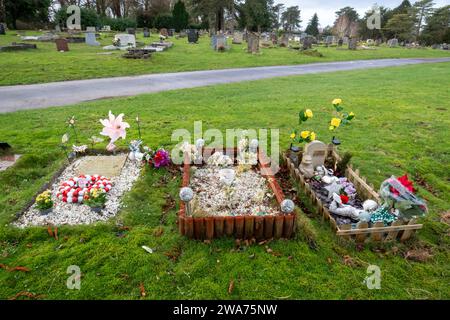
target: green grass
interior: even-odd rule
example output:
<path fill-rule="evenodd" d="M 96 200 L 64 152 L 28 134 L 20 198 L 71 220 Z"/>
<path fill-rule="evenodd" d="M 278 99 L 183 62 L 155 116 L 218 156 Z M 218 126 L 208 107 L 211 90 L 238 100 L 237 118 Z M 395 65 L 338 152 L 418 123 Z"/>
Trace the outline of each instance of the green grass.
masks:
<path fill-rule="evenodd" d="M 136 75 L 154 73 L 217 69 L 241 67 L 250 67 L 276 65 L 291 65 L 318 62 L 323 62 L 365 59 L 435 57 L 449 57 L 450 53 L 442 50 L 393 48 L 380 47 L 375 50 L 363 50 L 353 51 L 322 47 L 318 50 L 325 56 L 321 58 L 307 56 L 296 51 L 282 48 L 261 49 L 262 55 L 253 55 L 246 53 L 245 45 L 232 45 L 231 49 L 224 53 L 216 52 L 211 49 L 209 37 L 205 36 L 200 39 L 199 45 L 191 45 L 187 43 L 187 38 L 181 39 L 170 38 L 176 45 L 171 49 L 163 53 L 154 54 L 151 59 L 143 60 L 125 59 L 121 57 L 124 52 L 114 52 L 110 55 L 99 54 L 104 52 L 101 47 L 91 47 L 84 44 L 69 44 L 70 51 L 65 53 L 56 52 L 56 44 L 49 42 L 36 42 L 38 49 L 19 52 L 0 53 L 0 65 L 2 72 L 0 79 L 0 85 L 26 84 L 116 76 Z M 0 36 L 0 46 L 21 41 L 12 30 L 5 36 Z M 100 41 L 102 46 L 111 44 L 114 36 L 105 34 Z M 158 39 L 154 35 L 151 39 L 143 38 L 141 31 L 136 39 L 147 44 Z M 28 32 L 27 35 L 38 34 L 35 32 Z"/>
<path fill-rule="evenodd" d="M 9 298 L 21 291 L 28 291 L 48 299 L 140 299 L 139 284 L 144 283 L 148 299 L 279 299 L 449 299 L 449 227 L 440 222 L 440 215 L 449 210 L 450 193 L 449 140 L 450 63 L 442 63 L 372 70 L 301 76 L 175 91 L 133 97 L 91 102 L 73 106 L 21 112 L 0 115 L 0 136 L 11 143 L 23 157 L 16 166 L 0 174 L 0 262 L 9 266 L 26 266 L 31 272 L 9 272 L 0 268 L 0 298 Z M 342 141 L 341 152 L 352 151 L 354 165 L 377 186 L 391 174 L 400 175 L 406 172 L 416 181 L 420 178 L 431 186 L 428 191 L 416 183 L 420 195 L 428 200 L 430 213 L 423 221 L 424 225 L 417 238 L 406 244 L 390 244 L 368 246 L 361 252 L 353 246 L 341 243 L 326 224 L 315 218 L 304 218 L 316 235 L 318 249 L 313 251 L 301 237 L 288 241 L 282 240 L 269 243 L 269 247 L 280 256 L 267 253 L 265 247 L 256 245 L 237 250 L 232 239 L 217 240 L 209 244 L 184 239 L 177 232 L 175 207 L 169 210 L 166 222 L 160 223 L 167 193 L 176 199 L 180 180 L 164 170 L 147 170 L 124 200 L 126 206 L 113 221 L 90 226 L 60 227 L 58 240 L 49 237 L 46 228 L 15 229 L 9 225 L 14 216 L 63 163 L 64 158 L 57 146 L 66 128 L 65 119 L 76 114 L 79 130 L 86 138 L 101 131 L 98 119 L 105 116 L 110 108 L 114 113 L 124 112 L 130 121 L 138 114 L 142 120 L 144 140 L 151 146 L 171 145 L 170 137 L 173 129 L 186 128 L 192 131 L 194 121 L 203 119 L 203 129 L 214 128 L 280 128 L 282 147 L 288 147 L 288 135 L 296 123 L 297 112 L 306 106 L 316 112 L 307 127 L 318 132 L 318 138 L 327 141 L 331 138 L 327 128 L 332 98 L 341 97 L 347 109 L 356 112 L 354 123 L 338 133 Z M 381 290 L 368 290 L 363 283 L 368 263 L 380 266 L 382 273 Z M 82 272 L 81 290 L 68 290 L 66 269 L 70 265 L 79 265 Z M 415 262 L 404 258 L 405 251 L 415 248 L 429 248 L 433 256 L 426 262 Z M 352 267 L 344 264 L 346 254 L 360 264 Z M 118 225 L 125 225 L 131 228 L 122 238 Z M 153 255 L 143 251 L 142 244 L 156 249 Z M 228 286 L 231 279 L 235 281 L 235 290 L 228 295 Z M 135 125 L 129 132 L 128 138 L 135 138 L 137 134 Z M 159 237 L 155 233 L 160 227 L 164 232 Z M 179 252 L 175 260 L 167 258 Z"/>

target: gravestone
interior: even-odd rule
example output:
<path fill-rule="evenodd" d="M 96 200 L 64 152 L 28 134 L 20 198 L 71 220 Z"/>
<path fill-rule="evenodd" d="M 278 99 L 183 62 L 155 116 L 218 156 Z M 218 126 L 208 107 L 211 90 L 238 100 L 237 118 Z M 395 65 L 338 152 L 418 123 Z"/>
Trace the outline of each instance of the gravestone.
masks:
<path fill-rule="evenodd" d="M 196 29 L 189 29 L 187 33 L 188 39 L 188 43 L 197 43 L 199 38 L 198 33 Z"/>
<path fill-rule="evenodd" d="M 366 41 L 368 46 L 373 46 L 375 43 L 373 39 L 367 39 L 367 41 Z"/>
<path fill-rule="evenodd" d="M 55 32 L 60 33 L 62 32 L 61 28 L 59 24 L 56 24 L 55 28 Z"/>
<path fill-rule="evenodd" d="M 327 45 L 331 45 L 336 43 L 335 37 L 333 36 L 327 36 L 325 40 L 325 44 Z"/>
<path fill-rule="evenodd" d="M 283 34 L 281 38 L 280 46 L 283 47 L 288 47 L 289 45 L 289 36 L 287 34 Z"/>
<path fill-rule="evenodd" d="M 165 36 L 163 37 L 167 37 L 169 36 L 168 34 L 168 30 L 166 28 L 162 28 L 161 30 L 160 28 L 160 35 Z"/>
<path fill-rule="evenodd" d="M 277 45 L 278 43 L 278 38 L 277 34 L 273 33 L 271 35 L 271 40 L 273 45 Z"/>
<path fill-rule="evenodd" d="M 349 51 L 350 50 L 356 50 L 357 48 L 357 39 L 355 38 L 350 38 L 348 46 Z"/>
<path fill-rule="evenodd" d="M 37 47 L 35 44 L 19 43 L 14 42 L 10 45 L 2 46 L 0 46 L 0 52 L 17 51 L 31 49 L 37 49 Z"/>
<path fill-rule="evenodd" d="M 87 45 L 94 46 L 99 46 L 100 44 L 100 43 L 96 41 L 96 34 L 94 33 L 88 32 L 90 33 L 86 33 L 85 38 L 85 42 Z"/>
<path fill-rule="evenodd" d="M 86 32 L 91 33 L 95 33 L 96 31 L 96 27 L 89 26 L 87 27 L 86 28 Z"/>
<path fill-rule="evenodd" d="M 222 34 L 220 35 L 213 35 L 211 38 L 211 47 L 215 50 L 226 50 L 227 48 L 227 37 Z"/>
<path fill-rule="evenodd" d="M 63 38 L 59 39 L 57 39 L 55 40 L 56 46 L 57 51 L 60 52 L 62 51 L 65 52 L 69 51 L 68 42 L 68 40 Z"/>
<path fill-rule="evenodd" d="M 150 37 L 150 32 L 148 28 L 144 28 L 143 31 L 143 36 L 146 38 Z"/>
<path fill-rule="evenodd" d="M 0 23 L 0 35 L 5 35 L 6 33 L 6 29 L 4 24 L 2 23 Z"/>
<path fill-rule="evenodd" d="M 388 46 L 392 48 L 393 47 L 397 47 L 399 44 L 398 39 L 394 38 L 389 40 L 388 41 Z"/>
<path fill-rule="evenodd" d="M 307 155 L 311 156 L 312 162 L 313 167 L 315 168 L 318 166 L 323 166 L 325 162 L 326 157 L 328 148 L 326 144 L 320 141 L 316 140 L 305 145 L 305 151 L 304 149 L 303 158 Z"/>
<path fill-rule="evenodd" d="M 312 41 L 313 43 L 312 37 L 311 37 L 308 36 L 303 39 L 302 50 L 307 50 L 312 49 Z"/>
<path fill-rule="evenodd" d="M 344 45 L 348 45 L 349 43 L 349 37 L 346 36 L 342 38 L 343 42 L 341 43 Z"/>
<path fill-rule="evenodd" d="M 117 155 L 115 156 L 86 156 L 80 164 L 75 170 L 77 176 L 82 175 L 92 175 L 96 174 L 110 178 L 114 177 L 119 176 L 127 158 L 127 155 Z"/>
<path fill-rule="evenodd" d="M 126 31 L 129 35 L 135 35 L 136 33 L 136 32 L 135 28 L 127 28 Z"/>
<path fill-rule="evenodd" d="M 106 25 L 102 27 L 101 31 L 106 32 L 110 32 L 111 31 L 111 27 L 108 25 Z"/>
<path fill-rule="evenodd" d="M 243 37 L 243 33 L 238 31 L 237 31 L 235 32 L 234 32 L 232 40 L 233 45 L 234 44 L 242 44 L 243 40 L 244 40 Z"/>
<path fill-rule="evenodd" d="M 124 48 L 132 47 L 132 48 L 136 47 L 136 40 L 134 35 L 126 34 L 119 34 L 115 35 L 115 42 L 118 42 L 120 45 L 117 47 L 126 47 Z"/>
<path fill-rule="evenodd" d="M 342 38 L 338 40 L 338 46 L 341 47 L 342 47 L 344 42 Z"/>
<path fill-rule="evenodd" d="M 449 45 L 446 43 L 445 42 L 442 46 L 442 50 L 449 50 Z"/>
<path fill-rule="evenodd" d="M 382 42 L 382 40 L 378 38 L 377 40 L 376 38 L 375 45 L 376 46 L 380 46 Z"/>
<path fill-rule="evenodd" d="M 260 37 L 258 33 L 250 32 L 248 32 L 247 36 L 248 40 L 248 44 L 247 49 L 248 53 L 252 53 L 253 54 L 259 53 L 259 49 L 260 45 L 259 46 Z"/>

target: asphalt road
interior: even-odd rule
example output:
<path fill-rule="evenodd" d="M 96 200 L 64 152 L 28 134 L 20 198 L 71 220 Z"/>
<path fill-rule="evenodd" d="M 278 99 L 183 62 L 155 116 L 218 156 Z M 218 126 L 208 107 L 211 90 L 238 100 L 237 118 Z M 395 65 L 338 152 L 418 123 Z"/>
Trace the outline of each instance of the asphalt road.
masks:
<path fill-rule="evenodd" d="M 215 70 L 173 73 L 157 74 L 70 81 L 28 85 L 0 86 L 0 113 L 12 112 L 20 110 L 44 108 L 55 106 L 65 106 L 87 101 L 105 98 L 125 96 L 179 89 L 255 80 L 287 76 L 353 70 L 399 66 L 415 64 L 443 62 L 450 62 L 450 58 L 422 59 L 392 59 L 364 60 L 309 64 L 288 66 L 279 66 Z"/>

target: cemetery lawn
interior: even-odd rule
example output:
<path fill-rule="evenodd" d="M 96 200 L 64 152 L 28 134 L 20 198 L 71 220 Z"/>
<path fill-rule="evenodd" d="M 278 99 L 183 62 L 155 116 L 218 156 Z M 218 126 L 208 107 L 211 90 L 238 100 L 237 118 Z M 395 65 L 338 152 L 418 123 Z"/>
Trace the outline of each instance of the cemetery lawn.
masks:
<path fill-rule="evenodd" d="M 119 99 L 101 100 L 73 106 L 0 114 L 0 137 L 15 146 L 15 151 L 24 155 L 15 167 L 0 173 L 0 264 L 12 267 L 20 266 L 28 268 L 29 272 L 0 270 L 0 298 L 8 299 L 23 291 L 30 292 L 42 299 L 397 299 L 449 299 L 449 225 L 441 222 L 443 214 L 449 213 L 450 193 L 450 143 L 449 128 L 450 90 L 450 62 L 370 70 L 299 76 L 166 92 Z M 290 131 L 296 126 L 298 110 L 307 107 L 313 109 L 314 117 L 306 126 L 318 132 L 318 138 L 327 141 L 331 138 L 327 123 L 331 110 L 331 99 L 341 97 L 347 110 L 355 111 L 356 117 L 352 125 L 338 132 L 343 144 L 339 150 L 353 152 L 353 164 L 377 187 L 387 177 L 407 172 L 414 181 L 420 195 L 428 200 L 430 213 L 423 221 L 424 225 L 417 238 L 406 244 L 399 243 L 370 245 L 360 252 L 354 245 L 341 244 L 328 225 L 318 218 L 301 214 L 303 223 L 302 234 L 290 241 L 283 240 L 237 249 L 233 239 L 216 240 L 209 244 L 185 239 L 178 234 L 176 222 L 180 177 L 163 170 L 146 169 L 142 177 L 124 199 L 125 206 L 118 217 L 109 222 L 96 225 L 58 228 L 58 239 L 51 238 L 44 227 L 21 230 L 9 226 L 16 214 L 64 162 L 64 156 L 58 148 L 61 136 L 67 131 L 66 118 L 76 115 L 79 133 L 86 139 L 102 130 L 99 122 L 111 109 L 115 114 L 123 112 L 132 126 L 126 138 L 136 138 L 138 132 L 132 120 L 137 114 L 141 119 L 144 142 L 153 147 L 174 145 L 170 139 L 173 129 L 186 128 L 192 132 L 194 120 L 203 120 L 203 130 L 210 128 L 280 128 L 281 147 L 288 148 Z M 378 265 L 382 271 L 381 290 L 369 290 L 363 282 L 368 264 Z M 68 290 L 66 269 L 71 265 L 78 265 L 82 270 L 81 290 Z M 152 255 L 141 249 L 143 244 L 154 249 Z M 305 241 L 304 230 L 308 230 L 309 242 Z M 404 258 L 415 253 L 416 260 Z M 231 280 L 235 289 L 228 290 Z M 145 298 L 141 293 L 142 286 L 146 293 Z"/>
<path fill-rule="evenodd" d="M 60 81 L 159 73 L 261 66 L 290 65 L 323 62 L 366 59 L 399 58 L 425 58 L 450 57 L 450 52 L 441 50 L 421 49 L 390 48 L 383 46 L 373 50 L 365 50 L 351 51 L 342 49 L 320 47 L 318 50 L 325 56 L 321 58 L 308 56 L 295 50 L 280 48 L 262 49 L 262 55 L 253 55 L 246 53 L 245 44 L 232 46 L 230 50 L 224 53 L 215 52 L 210 47 L 210 40 L 209 36 L 202 36 L 198 45 L 187 44 L 187 38 L 178 39 L 170 38 L 176 45 L 166 52 L 154 54 L 150 59 L 145 60 L 125 59 L 121 57 L 124 51 L 114 51 L 110 54 L 106 54 L 102 47 L 91 47 L 84 44 L 69 44 L 70 51 L 65 53 L 57 52 L 55 42 L 29 42 L 37 44 L 38 49 L 34 50 L 0 53 L 0 65 L 2 73 L 0 80 L 0 85 L 10 85 L 40 83 Z M 21 41 L 14 31 L 9 31 L 6 36 L 0 36 L 0 46 Z M 137 34 L 137 40 L 148 44 L 159 39 L 154 35 L 150 38 L 143 38 L 142 31 Z M 99 42 L 104 46 L 112 43 L 114 33 L 103 35 Z M 26 35 L 36 35 L 40 33 L 29 31 Z"/>

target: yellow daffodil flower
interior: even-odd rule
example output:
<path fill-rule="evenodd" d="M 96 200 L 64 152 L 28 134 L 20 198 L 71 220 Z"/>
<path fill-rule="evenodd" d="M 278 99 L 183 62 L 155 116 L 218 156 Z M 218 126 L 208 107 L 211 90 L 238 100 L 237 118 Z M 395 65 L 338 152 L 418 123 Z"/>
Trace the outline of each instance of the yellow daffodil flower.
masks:
<path fill-rule="evenodd" d="M 329 129 L 331 131 L 335 129 L 335 127 L 334 126 L 330 126 Z"/>
<path fill-rule="evenodd" d="M 310 136 L 310 140 L 312 141 L 316 140 L 316 133 L 315 132 L 311 132 Z"/>
<path fill-rule="evenodd" d="M 334 105 L 338 105 L 342 103 L 342 99 L 337 99 L 339 98 L 335 99 L 332 101 L 333 106 Z"/>
<path fill-rule="evenodd" d="M 300 134 L 303 139 L 305 139 L 310 135 L 310 131 L 302 131 L 301 134 Z"/>
<path fill-rule="evenodd" d="M 310 109 L 306 109 L 305 114 L 305 115 L 307 118 L 311 118 L 313 117 L 313 113 Z"/>
<path fill-rule="evenodd" d="M 341 120 L 342 119 L 337 118 L 333 118 L 330 123 L 331 125 L 332 126 L 336 128 L 340 126 Z"/>
<path fill-rule="evenodd" d="M 296 135 L 295 133 L 291 133 L 290 136 L 291 139 L 295 139 Z"/>

